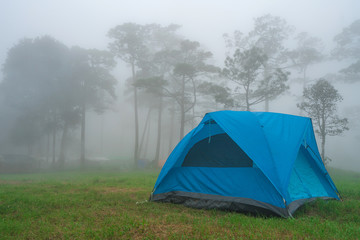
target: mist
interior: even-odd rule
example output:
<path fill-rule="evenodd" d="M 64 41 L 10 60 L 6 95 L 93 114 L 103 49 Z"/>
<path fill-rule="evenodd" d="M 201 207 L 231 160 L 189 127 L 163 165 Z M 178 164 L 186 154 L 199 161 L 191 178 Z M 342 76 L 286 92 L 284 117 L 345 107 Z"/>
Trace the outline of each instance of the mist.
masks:
<path fill-rule="evenodd" d="M 0 41 L 0 63 L 3 67 L 7 60 L 9 51 L 23 39 L 34 39 L 49 36 L 70 49 L 76 46 L 86 49 L 109 50 L 109 45 L 114 41 L 109 36 L 109 30 L 126 23 L 135 23 L 139 25 L 158 24 L 163 27 L 175 24 L 180 26 L 176 33 L 180 38 L 198 42 L 200 46 L 196 51 L 211 52 L 213 57 L 205 60 L 207 64 L 222 69 L 227 55 L 227 49 L 223 34 L 232 35 L 237 29 L 246 35 L 254 29 L 254 19 L 267 15 L 279 17 L 293 28 L 293 32 L 283 43 L 284 47 L 290 50 L 297 46 L 296 37 L 298 33 L 304 32 L 322 41 L 322 52 L 327 59 L 308 66 L 306 71 L 307 87 L 321 78 L 327 78 L 344 98 L 338 105 L 337 114 L 349 120 L 349 130 L 337 136 L 327 136 L 326 154 L 331 160 L 328 166 L 356 171 L 360 171 L 360 123 L 360 97 L 358 93 L 360 89 L 360 78 L 350 81 L 339 79 L 338 72 L 353 63 L 353 59 L 347 58 L 340 59 L 330 58 L 336 44 L 333 38 L 360 18 L 360 2 L 355 0 L 335 1 L 288 1 L 284 0 L 270 1 L 234 1 L 230 0 L 220 1 L 144 1 L 114 1 L 109 0 L 101 1 L 53 1 L 37 0 L 31 1 L 15 0 L 3 2 L 0 11 L 0 27 L 2 34 Z M 108 102 L 102 113 L 89 108 L 86 115 L 85 158 L 94 161 L 110 160 L 128 164 L 134 157 L 135 135 L 134 103 L 129 80 L 132 76 L 131 65 L 115 57 L 116 64 L 110 71 L 117 83 L 113 85 L 116 98 Z M 145 92 L 139 99 L 138 120 L 139 127 L 138 140 L 138 158 L 147 163 L 153 162 L 156 154 L 158 114 L 154 105 L 157 101 Z M 0 154 L 29 154 L 29 147 L 9 141 L 9 136 L 20 113 L 7 102 L 4 93 L 0 91 Z M 302 101 L 303 84 L 300 79 L 305 75 L 297 69 L 289 68 L 290 75 L 288 80 L 289 88 L 269 103 L 269 111 L 289 114 L 300 115 L 300 110 L 295 106 Z M 178 110 L 172 115 L 172 104 L 168 103 L 163 105 L 160 152 L 158 158 L 163 162 L 181 138 L 180 124 L 180 114 Z M 187 120 L 184 127 L 185 134 L 197 125 L 206 112 L 226 109 L 245 110 L 237 107 L 229 108 L 204 95 L 194 110 L 186 115 L 192 114 L 192 118 Z M 31 155 L 49 164 L 52 162 L 52 156 L 46 146 L 54 141 L 56 162 L 61 148 L 61 130 L 50 140 L 44 134 L 32 147 Z M 66 164 L 80 160 L 81 138 L 81 123 L 69 128 L 67 135 L 69 140 L 65 158 Z M 251 107 L 251 111 L 264 111 L 264 102 Z M 4 70 L 0 74 L 0 87 L 5 77 Z M 212 75 L 208 79 L 217 78 Z"/>

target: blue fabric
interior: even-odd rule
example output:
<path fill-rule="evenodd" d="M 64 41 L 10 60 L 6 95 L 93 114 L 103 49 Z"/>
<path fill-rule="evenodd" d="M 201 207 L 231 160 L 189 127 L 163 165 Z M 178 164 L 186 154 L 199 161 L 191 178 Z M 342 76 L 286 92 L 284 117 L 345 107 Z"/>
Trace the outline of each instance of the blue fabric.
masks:
<path fill-rule="evenodd" d="M 254 199 L 280 207 L 285 208 L 282 198 L 276 191 L 272 185 L 261 172 L 258 168 L 215 168 L 193 167 L 176 167 L 171 170 L 156 190 L 154 194 L 158 194 L 167 192 L 176 191 L 192 192 L 236 197 L 249 198 Z"/>
<path fill-rule="evenodd" d="M 299 148 L 302 142 L 305 130 L 310 122 L 308 118 L 282 114 L 268 113 L 256 113 L 263 130 L 272 155 L 276 161 L 273 167 L 278 177 L 278 182 L 275 183 L 283 194 L 284 198 L 288 201 L 288 196 L 286 192 L 292 168 L 298 153 Z M 271 171 L 271 169 L 264 169 L 264 171 Z"/>
<path fill-rule="evenodd" d="M 184 137 L 170 155 L 162 169 L 155 185 L 153 194 L 163 193 L 173 191 L 184 191 L 229 196 L 247 197 L 282 207 L 285 200 L 287 204 L 296 199 L 313 197 L 324 195 L 337 198 L 337 190 L 322 162 L 317 146 L 310 118 L 277 113 L 224 111 L 207 113 L 198 126 Z M 212 135 L 225 133 L 250 157 L 255 167 L 229 168 L 197 167 L 181 167 L 186 156 L 195 144 L 207 138 L 211 140 Z M 319 184 L 313 186 L 308 183 L 304 183 L 306 176 L 317 179 Z M 295 187 L 301 185 L 298 191 L 304 193 L 296 193 Z M 312 171 L 308 172 L 305 170 L 311 166 Z M 300 151 L 302 145 L 306 152 Z M 311 188 L 307 193 L 304 188 Z M 303 177 L 297 178 L 295 173 Z"/>
<path fill-rule="evenodd" d="M 337 197 L 334 191 L 332 191 L 331 185 L 327 182 L 320 172 L 316 166 L 309 161 L 309 154 L 303 145 L 300 150 L 294 165 L 292 172 L 288 189 L 291 201 L 308 198 L 317 197 L 323 197 L 330 196 L 336 198 Z"/>

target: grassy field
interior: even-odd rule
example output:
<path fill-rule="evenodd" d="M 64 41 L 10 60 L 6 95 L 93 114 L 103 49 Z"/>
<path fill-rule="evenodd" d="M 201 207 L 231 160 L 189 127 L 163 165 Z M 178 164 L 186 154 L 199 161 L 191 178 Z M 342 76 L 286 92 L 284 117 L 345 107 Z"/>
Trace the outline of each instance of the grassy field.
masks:
<path fill-rule="evenodd" d="M 294 239 L 360 239 L 360 174 L 336 170 L 332 170 L 331 174 L 343 197 L 344 201 L 317 201 L 307 205 L 296 212 L 294 219 L 285 219 L 277 217 L 265 217 L 213 210 L 200 210 L 187 208 L 180 205 L 146 202 L 158 175 L 157 171 L 130 172 L 126 171 L 87 170 L 89 171 L 69 171 L 50 173 L 0 175 L 0 239 Z"/>

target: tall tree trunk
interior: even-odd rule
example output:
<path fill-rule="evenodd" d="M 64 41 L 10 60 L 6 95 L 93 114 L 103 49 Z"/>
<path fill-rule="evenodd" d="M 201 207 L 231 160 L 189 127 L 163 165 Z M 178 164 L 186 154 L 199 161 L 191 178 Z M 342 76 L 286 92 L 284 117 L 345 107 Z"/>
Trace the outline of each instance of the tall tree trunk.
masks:
<path fill-rule="evenodd" d="M 325 136 L 322 136 L 321 147 L 321 157 L 323 161 L 324 165 L 326 161 L 325 156 Z"/>
<path fill-rule="evenodd" d="M 158 163 L 160 159 L 159 158 L 160 154 L 161 136 L 161 131 L 162 123 L 161 125 L 162 119 L 162 105 L 163 103 L 162 96 L 159 97 L 158 116 L 157 137 L 157 141 L 155 157 L 155 163 Z"/>
<path fill-rule="evenodd" d="M 53 132 L 52 147 L 52 164 L 55 165 L 56 155 L 56 125 L 54 120 Z"/>
<path fill-rule="evenodd" d="M 149 118 L 149 122 L 146 134 L 144 135 L 146 136 L 144 141 L 144 145 L 143 152 L 144 160 L 147 156 L 147 152 L 150 141 L 149 140 L 150 136 L 151 122 Z M 140 150 L 139 152 L 139 159 L 140 157 Z"/>
<path fill-rule="evenodd" d="M 47 136 L 47 140 L 46 153 L 46 163 L 49 163 L 50 155 L 50 137 L 51 139 L 50 133 L 51 132 L 47 131 L 46 136 Z"/>
<path fill-rule="evenodd" d="M 103 155 L 103 145 L 104 141 L 103 137 L 104 129 L 103 130 L 104 126 L 103 128 L 104 124 L 104 116 L 102 113 L 101 118 L 101 125 L 100 132 L 101 130 L 100 135 L 100 152 L 102 157 Z"/>
<path fill-rule="evenodd" d="M 246 89 L 245 88 L 245 93 L 246 95 L 245 94 L 246 106 L 246 111 L 250 111 L 249 95 L 249 87 L 248 85 Z"/>
<path fill-rule="evenodd" d="M 269 100 L 268 96 L 266 96 L 265 105 L 265 112 L 269 112 L 269 104 L 270 100 Z"/>
<path fill-rule="evenodd" d="M 148 131 L 148 130 L 150 123 L 151 112 L 152 110 L 153 109 L 149 108 L 147 116 L 145 121 L 144 128 L 140 142 L 138 151 L 139 153 L 139 157 L 141 157 L 141 154 L 144 148 L 144 144 L 145 145 L 147 144 L 144 142 L 146 142 L 145 138 L 146 134 Z"/>
<path fill-rule="evenodd" d="M 67 139 L 68 125 L 65 121 L 61 143 L 60 150 L 58 162 L 59 163 L 59 167 L 62 168 L 64 167 L 65 159 L 66 148 L 67 144 Z"/>
<path fill-rule="evenodd" d="M 135 134 L 134 159 L 134 165 L 136 169 L 139 158 L 139 130 L 138 111 L 138 103 L 137 92 L 137 88 L 135 85 L 135 80 L 136 82 L 135 75 L 135 64 L 133 63 L 131 64 L 132 68 L 132 77 L 134 85 L 134 106 L 135 124 Z"/>
<path fill-rule="evenodd" d="M 265 99 L 265 112 L 269 112 L 269 104 L 270 100 L 268 94 L 266 94 Z M 269 78 L 269 68 L 266 64 L 265 66 L 264 73 L 264 78 L 267 79 Z M 266 89 L 270 88 L 269 87 L 268 81 L 266 81 Z"/>
<path fill-rule="evenodd" d="M 325 113 L 323 109 L 321 120 L 322 122 L 322 128 L 320 129 L 321 137 L 322 142 L 321 143 L 322 148 L 321 149 L 321 155 L 324 165 L 326 161 L 325 156 L 325 148 L 326 134 L 325 130 L 326 128 L 325 123 L 326 125 L 325 120 Z"/>
<path fill-rule="evenodd" d="M 196 118 L 195 113 L 195 107 L 193 107 L 192 110 L 192 118 L 191 125 L 191 129 L 195 128 L 195 121 L 196 123 L 195 118 Z"/>
<path fill-rule="evenodd" d="M 180 126 L 180 140 L 183 139 L 184 135 L 185 119 L 185 81 L 184 76 L 182 80 L 181 93 L 181 101 L 180 108 L 181 113 Z"/>
<path fill-rule="evenodd" d="M 308 68 L 304 67 L 303 72 L 303 90 L 306 88 L 307 84 L 307 76 L 306 75 L 307 69 Z"/>
<path fill-rule="evenodd" d="M 27 154 L 28 156 L 32 156 L 33 154 L 33 143 L 28 142 L 27 145 Z"/>
<path fill-rule="evenodd" d="M 170 111 L 171 117 L 170 121 L 171 125 L 169 131 L 169 137 L 168 154 L 172 153 L 171 152 L 173 147 L 174 131 L 174 127 L 175 123 L 174 125 L 175 117 L 175 104 L 173 103 Z"/>
<path fill-rule="evenodd" d="M 85 136 L 86 118 L 86 106 L 84 101 L 81 108 L 81 149 L 80 164 L 83 168 L 85 165 Z"/>
<path fill-rule="evenodd" d="M 307 84 L 306 71 L 306 66 L 303 70 L 303 93 L 305 89 Z M 299 114 L 301 116 L 303 116 L 303 111 L 301 108 Z M 304 97 L 302 93 L 301 98 L 301 102 L 305 101 L 304 100 Z"/>

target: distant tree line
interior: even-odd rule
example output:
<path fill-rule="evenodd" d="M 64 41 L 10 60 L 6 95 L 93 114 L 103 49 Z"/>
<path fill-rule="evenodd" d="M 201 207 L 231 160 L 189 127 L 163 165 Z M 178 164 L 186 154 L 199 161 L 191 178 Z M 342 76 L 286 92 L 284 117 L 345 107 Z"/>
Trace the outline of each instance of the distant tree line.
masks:
<path fill-rule="evenodd" d="M 155 156 L 151 157 L 155 162 L 160 160 L 160 146 L 164 143 L 162 131 L 164 114 L 169 115 L 174 126 L 177 118 L 179 125 L 177 134 L 170 129 L 169 142 L 176 134 L 181 139 L 187 131 L 186 126 L 196 122 L 205 112 L 223 109 L 251 110 L 263 102 L 265 111 L 269 111 L 271 101 L 288 91 L 291 79 L 290 73 L 297 71 L 301 74 L 300 79 L 303 83 L 303 97 L 298 106 L 306 115 L 312 117 L 322 142 L 322 156 L 325 160 L 325 136 L 336 135 L 347 129 L 347 120 L 336 116 L 336 105 L 342 98 L 334 87 L 327 81 L 323 79 L 309 86 L 309 67 L 328 59 L 353 60 L 352 64 L 331 78 L 353 82 L 359 81 L 360 63 L 360 20 L 353 23 L 334 38 L 337 45 L 330 55 L 325 55 L 321 40 L 306 33 L 295 34 L 295 28 L 291 26 L 282 18 L 270 15 L 265 15 L 255 19 L 253 29 L 247 33 L 236 31 L 232 34 L 224 34 L 226 49 L 226 56 L 223 66 L 214 66 L 212 53 L 202 47 L 199 42 L 184 38 L 178 33 L 180 26 L 173 24 L 169 25 L 124 23 L 109 30 L 108 35 L 110 42 L 107 50 L 87 49 L 79 47 L 68 47 L 50 36 L 39 37 L 34 39 L 23 39 L 10 49 L 2 69 L 4 79 L 0 84 L 0 105 L 3 114 L 7 114 L 12 127 L 7 132 L 6 142 L 26 146 L 30 156 L 35 143 L 42 139 L 46 139 L 47 158 L 51 158 L 54 165 L 64 166 L 69 129 L 80 128 L 80 151 L 79 156 L 81 164 L 85 165 L 86 111 L 93 110 L 100 114 L 107 110 L 116 98 L 115 91 L 116 79 L 111 73 L 117 63 L 129 66 L 128 90 L 132 95 L 134 127 L 134 163 L 137 167 L 144 141 L 144 134 L 139 131 L 145 129 L 148 123 L 139 118 L 139 111 L 155 111 L 157 115 L 157 131 Z M 289 49 L 286 43 L 295 36 L 297 46 Z M 60 151 L 56 154 L 57 136 L 61 132 Z"/>
<path fill-rule="evenodd" d="M 81 164 L 85 163 L 84 149 L 85 143 L 85 126 L 86 112 L 90 107 L 101 113 L 106 109 L 110 99 L 115 98 L 114 86 L 116 81 L 109 71 L 116 65 L 110 52 L 93 49 L 85 49 L 78 47 L 69 48 L 56 40 L 48 36 L 31 39 L 23 39 L 10 50 L 3 68 L 4 79 L 1 84 L 1 93 L 4 103 L 15 110 L 15 115 L 8 140 L 17 145 L 25 145 L 28 149 L 28 155 L 32 155 L 34 144 L 43 137 L 47 138 L 47 158 L 52 145 L 52 160 L 53 164 L 57 163 L 60 167 L 64 165 L 68 131 L 72 128 L 81 127 Z M 55 155 L 56 143 L 56 135 L 61 132 L 60 150 L 58 156 Z"/>

